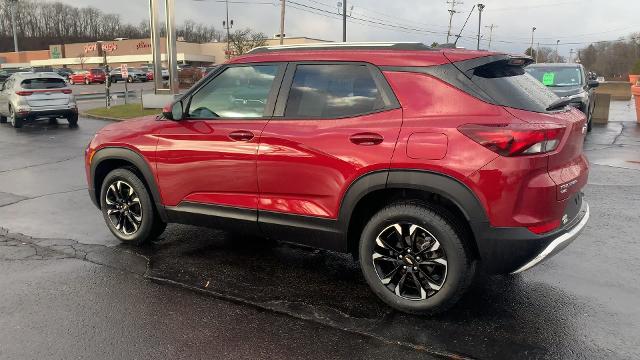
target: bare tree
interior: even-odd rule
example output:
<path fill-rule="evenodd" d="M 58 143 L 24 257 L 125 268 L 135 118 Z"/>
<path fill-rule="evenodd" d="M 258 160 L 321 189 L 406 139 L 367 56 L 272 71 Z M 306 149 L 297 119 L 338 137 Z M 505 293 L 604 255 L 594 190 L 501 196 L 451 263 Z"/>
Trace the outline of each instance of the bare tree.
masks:
<path fill-rule="evenodd" d="M 249 28 L 236 30 L 235 32 L 231 33 L 228 40 L 234 56 L 242 55 L 246 53 L 250 50 L 256 47 L 265 46 L 267 43 L 267 38 L 265 34 L 260 32 L 255 32 Z"/>

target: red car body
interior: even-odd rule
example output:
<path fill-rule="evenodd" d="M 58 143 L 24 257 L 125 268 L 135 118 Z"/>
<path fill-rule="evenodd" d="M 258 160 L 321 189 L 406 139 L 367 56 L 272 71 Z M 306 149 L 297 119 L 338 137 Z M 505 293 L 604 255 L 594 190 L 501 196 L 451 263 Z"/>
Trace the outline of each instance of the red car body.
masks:
<path fill-rule="evenodd" d="M 83 84 L 104 83 L 106 80 L 106 74 L 103 69 L 96 68 L 94 69 L 80 71 L 76 71 L 69 75 L 69 82 L 72 84 Z"/>
<path fill-rule="evenodd" d="M 383 111 L 335 120 L 295 118 L 277 122 L 274 118 L 221 120 L 188 118 L 177 121 L 148 117 L 107 126 L 94 137 L 87 150 L 86 173 L 92 200 L 100 207 L 99 191 L 102 177 L 113 167 L 127 163 L 135 165 L 145 177 L 161 216 L 171 222 L 193 222 L 184 215 L 198 213 L 203 205 L 237 210 L 245 228 L 252 228 L 264 234 L 335 250 L 350 251 L 358 240 L 358 227 L 354 223 L 372 195 L 392 191 L 407 193 L 427 192 L 435 195 L 466 223 L 473 236 L 476 255 L 492 273 L 504 273 L 524 270 L 544 251 L 554 253 L 564 246 L 553 245 L 556 239 L 576 231 L 579 222 L 586 222 L 588 207 L 582 200 L 581 190 L 587 182 L 588 164 L 582 150 L 586 119 L 583 113 L 571 107 L 549 112 L 533 112 L 491 103 L 447 79 L 446 70 L 496 61 L 512 61 L 509 56 L 495 53 L 447 49 L 434 51 L 370 49 L 372 50 L 335 50 L 261 51 L 236 58 L 207 77 L 213 78 L 228 66 L 261 63 L 364 63 L 378 70 L 397 99 L 397 106 Z M 521 153 L 517 146 L 531 146 L 536 142 L 553 149 L 549 151 Z M 186 204 L 193 204 L 185 213 L 179 210 Z M 512 58 L 516 66 L 521 58 Z M 221 222 L 203 222 L 216 226 Z"/>

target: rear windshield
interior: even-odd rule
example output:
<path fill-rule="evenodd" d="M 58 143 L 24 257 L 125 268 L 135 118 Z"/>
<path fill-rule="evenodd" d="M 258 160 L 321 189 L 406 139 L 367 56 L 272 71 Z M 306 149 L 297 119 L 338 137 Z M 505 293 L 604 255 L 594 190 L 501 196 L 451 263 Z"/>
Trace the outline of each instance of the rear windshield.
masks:
<path fill-rule="evenodd" d="M 579 67 L 539 67 L 528 67 L 524 70 L 546 86 L 553 87 L 574 87 L 582 85 L 583 76 L 582 71 Z"/>
<path fill-rule="evenodd" d="M 523 67 L 511 65 L 505 60 L 491 63 L 474 69 L 473 74 L 472 81 L 481 88 L 499 105 L 530 111 L 541 112 L 546 112 L 546 108 L 559 98 L 539 81 L 532 76 L 526 73 Z"/>
<path fill-rule="evenodd" d="M 104 74 L 104 71 L 100 69 L 93 69 L 92 68 L 91 73 L 95 75 L 100 75 Z"/>
<path fill-rule="evenodd" d="M 33 79 L 26 79 L 21 82 L 21 87 L 24 89 L 30 89 L 34 90 L 43 89 L 53 89 L 62 88 L 66 87 L 66 83 L 63 79 L 55 78 L 37 78 Z"/>

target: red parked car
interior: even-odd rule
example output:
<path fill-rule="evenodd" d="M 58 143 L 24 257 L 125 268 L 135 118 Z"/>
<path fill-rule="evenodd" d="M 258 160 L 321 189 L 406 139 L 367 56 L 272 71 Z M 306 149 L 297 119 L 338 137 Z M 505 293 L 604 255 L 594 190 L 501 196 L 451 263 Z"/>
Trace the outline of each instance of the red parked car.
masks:
<path fill-rule="evenodd" d="M 535 265 L 564 248 L 579 235 L 590 215 L 581 191 L 587 182 L 588 164 L 582 150 L 586 127 L 585 116 L 524 71 L 523 67 L 532 61 L 530 57 L 452 49 L 433 49 L 420 44 L 374 44 L 308 45 L 257 49 L 218 68 L 164 110 L 164 117 L 151 117 L 109 125 L 96 134 L 86 150 L 86 172 L 91 199 L 101 210 L 108 227 L 120 241 L 139 245 L 160 236 L 168 222 L 213 226 L 357 255 L 365 278 L 375 294 L 395 309 L 413 313 L 434 313 L 452 306 L 466 290 L 479 266 L 493 273 L 517 273 Z"/>
<path fill-rule="evenodd" d="M 106 80 L 106 74 L 103 69 L 97 68 L 87 70 L 77 70 L 69 75 L 69 84 L 88 84 L 99 83 L 103 84 Z"/>

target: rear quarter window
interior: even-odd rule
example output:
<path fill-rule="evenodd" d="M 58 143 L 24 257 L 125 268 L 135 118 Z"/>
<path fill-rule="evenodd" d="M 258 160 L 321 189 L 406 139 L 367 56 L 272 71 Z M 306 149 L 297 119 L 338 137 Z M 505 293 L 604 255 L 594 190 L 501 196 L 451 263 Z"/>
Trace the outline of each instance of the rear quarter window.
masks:
<path fill-rule="evenodd" d="M 25 89 L 37 90 L 42 89 L 53 89 L 62 88 L 66 87 L 66 83 L 63 79 L 55 78 L 36 78 L 34 79 L 26 79 L 21 82 L 21 87 Z"/>
<path fill-rule="evenodd" d="M 559 98 L 540 82 L 526 72 L 522 66 L 509 65 L 507 61 L 497 61 L 474 69 L 472 78 L 471 80 L 483 90 L 494 100 L 497 105 L 505 106 L 529 111 L 542 112 L 546 112 L 546 108 L 553 102 Z"/>

